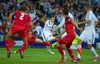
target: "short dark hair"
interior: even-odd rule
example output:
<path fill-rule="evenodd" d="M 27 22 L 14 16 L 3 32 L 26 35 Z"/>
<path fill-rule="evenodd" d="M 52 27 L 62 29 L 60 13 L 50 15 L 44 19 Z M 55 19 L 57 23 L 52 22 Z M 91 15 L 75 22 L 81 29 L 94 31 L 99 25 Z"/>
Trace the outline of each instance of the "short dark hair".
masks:
<path fill-rule="evenodd" d="M 92 9 L 91 5 L 89 4 L 85 4 L 84 8 L 91 9 Z"/>
<path fill-rule="evenodd" d="M 69 9 L 68 10 L 68 5 L 66 4 L 64 5 L 63 6 L 63 13 L 66 15 L 68 15 Z"/>
<path fill-rule="evenodd" d="M 55 18 L 55 15 L 51 15 L 50 18 Z"/>
<path fill-rule="evenodd" d="M 22 7 L 21 5 L 21 11 L 26 11 L 27 9 L 27 7 L 23 5 Z"/>

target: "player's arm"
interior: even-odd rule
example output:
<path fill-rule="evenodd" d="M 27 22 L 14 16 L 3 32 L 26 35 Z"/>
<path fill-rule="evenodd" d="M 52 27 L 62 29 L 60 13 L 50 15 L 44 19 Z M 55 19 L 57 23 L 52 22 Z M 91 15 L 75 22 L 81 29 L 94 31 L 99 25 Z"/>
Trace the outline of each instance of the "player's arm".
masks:
<path fill-rule="evenodd" d="M 9 26 L 10 28 L 12 25 L 12 23 L 11 23 L 13 15 L 15 14 L 11 13 L 10 14 L 8 18 L 8 23 L 7 23 Z"/>
<path fill-rule="evenodd" d="M 33 26 L 35 22 L 39 19 L 37 15 L 36 19 L 32 22 Z"/>
<path fill-rule="evenodd" d="M 90 21 L 92 20 L 87 20 L 85 21 L 77 23 L 80 24 L 84 24 L 92 22 Z"/>
<path fill-rule="evenodd" d="M 47 19 L 46 24 L 48 27 L 53 27 L 53 25 L 49 23 L 49 19 L 48 21 Z"/>
<path fill-rule="evenodd" d="M 72 23 L 79 31 L 80 29 L 77 24 L 77 23 L 72 20 Z"/>
<path fill-rule="evenodd" d="M 29 22 L 30 31 L 32 32 L 32 31 L 33 27 L 32 29 L 33 25 L 32 22 Z"/>
<path fill-rule="evenodd" d="M 61 22 L 58 26 L 57 29 L 61 28 L 62 27 L 63 27 L 65 19 L 65 17 L 64 17 Z"/>
<path fill-rule="evenodd" d="M 96 20 L 95 25 L 98 25 L 99 23 L 99 21 L 97 21 Z"/>
<path fill-rule="evenodd" d="M 59 34 L 55 37 L 58 38 L 63 34 L 65 33 L 65 29 L 63 29 L 63 31 Z"/>

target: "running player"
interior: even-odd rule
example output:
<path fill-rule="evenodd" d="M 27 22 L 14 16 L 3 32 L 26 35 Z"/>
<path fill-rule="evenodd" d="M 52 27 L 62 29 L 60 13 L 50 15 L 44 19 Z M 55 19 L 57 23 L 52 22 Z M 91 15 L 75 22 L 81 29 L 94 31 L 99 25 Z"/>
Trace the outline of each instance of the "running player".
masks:
<path fill-rule="evenodd" d="M 35 37 L 32 33 L 29 28 L 29 26 L 28 26 L 26 31 L 27 31 L 28 44 L 29 45 L 33 43 L 35 44 L 37 41 L 37 43 L 41 43 L 47 46 L 51 46 L 52 45 L 48 42 L 44 42 L 44 41 L 40 39 Z M 21 48 L 16 51 L 13 52 L 16 53 L 20 52 Z M 35 23 L 38 18 L 37 18 L 31 23 L 34 24 Z M 24 57 L 24 56 L 23 55 L 23 57 Z"/>
<path fill-rule="evenodd" d="M 21 9 L 21 11 L 16 11 L 15 13 L 16 17 L 12 26 L 10 30 L 6 36 L 5 39 L 5 44 L 7 52 L 7 57 L 10 58 L 10 54 L 11 54 L 10 50 L 11 46 L 10 47 L 11 41 L 11 36 L 12 36 L 17 33 L 23 40 L 23 42 L 24 42 L 20 51 L 20 55 L 22 59 L 23 54 L 26 49 L 28 45 L 26 31 L 25 30 L 29 24 L 31 30 L 32 25 L 31 22 L 32 22 L 30 16 L 26 13 L 27 11 L 27 7 L 26 6 L 22 6 Z M 9 16 L 9 24 L 11 24 L 12 18 L 12 16 L 15 14 L 11 13 Z"/>
<path fill-rule="evenodd" d="M 54 25 L 55 17 L 53 16 L 51 16 L 49 21 L 48 19 L 45 23 L 42 34 L 43 41 L 48 41 L 49 42 L 54 39 L 53 32 L 52 34 L 52 29 Z M 50 46 L 47 46 L 47 49 L 50 54 L 55 54 L 55 53 L 51 51 Z"/>
<path fill-rule="evenodd" d="M 83 32 L 81 34 L 79 38 L 78 44 L 79 43 L 78 47 L 78 51 L 80 54 L 81 55 L 82 55 L 81 46 L 81 45 L 83 41 L 86 42 L 87 42 L 88 47 L 94 55 L 94 59 L 93 60 L 94 62 L 98 60 L 99 56 L 96 52 L 93 46 L 91 45 L 94 44 L 95 38 L 95 22 L 97 25 L 98 21 L 97 23 L 98 20 L 94 14 L 93 13 L 90 5 L 85 6 L 84 8 L 86 11 L 87 12 L 85 20 L 86 18 L 86 21 L 82 22 L 79 23 L 81 24 L 85 24 L 85 28 Z"/>
<path fill-rule="evenodd" d="M 64 56 L 65 57 L 63 50 L 62 46 L 63 47 L 62 45 L 65 44 L 68 52 L 71 57 L 73 62 L 76 62 L 76 58 L 75 58 L 73 53 L 71 49 L 70 48 L 71 44 L 72 46 L 72 41 L 75 39 L 76 35 L 75 29 L 74 26 L 78 29 L 80 30 L 80 29 L 74 21 L 68 16 L 68 11 L 69 13 L 68 8 L 68 6 L 66 5 L 64 5 L 64 8 L 63 13 L 66 15 L 65 20 L 65 24 L 64 22 L 65 29 L 62 31 L 63 32 L 56 37 L 60 37 L 63 33 L 67 32 L 67 36 L 66 34 L 63 38 L 59 39 L 57 43 L 56 44 L 58 50 L 62 56 L 63 57 L 59 60 L 58 61 L 59 63 L 64 62 L 65 62 Z"/>
<path fill-rule="evenodd" d="M 78 37 L 77 33 L 76 36 L 76 37 L 73 41 L 71 47 L 71 49 L 77 50 Z M 64 16 L 62 20 L 61 21 L 61 22 L 57 27 L 58 30 L 60 27 L 60 29 L 64 26 L 65 18 Z M 65 45 L 63 45 L 63 51 L 65 56 L 64 59 L 66 60 L 67 59 L 66 54 L 66 47 L 64 48 Z M 68 15 L 73 21 L 74 19 L 73 15 L 69 12 L 68 11 Z M 77 59 L 80 60 L 81 60 L 81 57 L 79 53 L 78 54 Z M 64 34 L 62 34 L 61 38 L 67 35 L 66 31 Z M 56 44 L 56 42 L 52 44 L 52 46 L 53 48 Z M 63 12 L 62 11 L 62 13 L 63 13 Z"/>

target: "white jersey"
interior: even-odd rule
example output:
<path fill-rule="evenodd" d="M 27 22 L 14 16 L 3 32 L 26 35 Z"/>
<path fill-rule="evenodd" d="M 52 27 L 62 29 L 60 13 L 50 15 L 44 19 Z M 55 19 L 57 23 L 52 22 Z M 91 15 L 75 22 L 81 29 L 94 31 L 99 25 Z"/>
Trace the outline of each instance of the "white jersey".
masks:
<path fill-rule="evenodd" d="M 79 38 L 80 39 L 85 42 L 87 42 L 87 44 L 94 44 L 95 38 L 95 28 L 94 30 L 95 26 L 95 22 L 98 21 L 96 17 L 93 13 L 94 12 L 91 11 L 87 12 L 86 17 L 86 22 L 88 20 L 92 21 L 90 22 L 85 24 L 85 28 L 83 32 L 81 34 Z"/>
<path fill-rule="evenodd" d="M 42 37 L 44 41 L 51 41 L 54 37 L 51 30 L 52 30 L 54 24 L 55 23 L 50 21 L 52 20 L 47 20 L 45 23 L 42 34 Z"/>
<path fill-rule="evenodd" d="M 65 21 L 65 17 L 64 16 L 61 22 L 58 26 L 58 28 L 62 28 L 60 27 L 64 26 Z M 74 18 L 72 14 L 70 13 L 68 13 L 68 16 L 74 20 Z M 66 31 L 61 37 L 61 38 L 65 36 L 66 35 L 67 35 Z"/>
<path fill-rule="evenodd" d="M 64 16 L 61 22 L 58 26 L 58 28 L 60 28 L 64 25 L 65 19 L 65 18 Z M 68 16 L 74 20 L 74 18 L 72 14 L 70 13 L 68 13 Z"/>
<path fill-rule="evenodd" d="M 50 21 L 52 20 L 47 20 L 45 23 L 43 30 L 44 31 L 51 31 L 54 24 L 55 23 Z"/>
<path fill-rule="evenodd" d="M 98 21 L 98 20 L 95 15 L 94 15 L 92 11 L 90 11 L 86 14 L 86 18 L 84 19 L 92 21 L 90 23 L 86 23 L 85 26 L 85 30 L 89 30 L 90 32 L 90 30 L 95 31 L 95 22 Z"/>

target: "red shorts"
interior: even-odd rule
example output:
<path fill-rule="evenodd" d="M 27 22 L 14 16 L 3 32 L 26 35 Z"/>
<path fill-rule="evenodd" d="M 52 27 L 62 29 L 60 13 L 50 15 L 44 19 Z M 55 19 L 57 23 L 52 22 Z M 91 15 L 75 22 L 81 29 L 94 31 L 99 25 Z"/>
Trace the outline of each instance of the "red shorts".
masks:
<path fill-rule="evenodd" d="M 36 38 L 33 34 L 31 37 L 28 37 L 28 44 L 36 43 Z"/>
<path fill-rule="evenodd" d="M 71 45 L 73 40 L 75 39 L 76 35 L 74 34 L 67 34 L 67 35 L 59 40 L 58 39 L 58 43 L 61 45 L 62 44 L 66 44 L 66 48 L 67 46 L 69 48 Z"/>
<path fill-rule="evenodd" d="M 17 33 L 18 33 L 18 35 L 22 38 L 28 37 L 27 36 L 27 34 L 25 30 L 27 28 L 23 27 L 25 26 L 13 25 L 11 29 L 10 30 L 10 31 L 13 35 Z"/>

